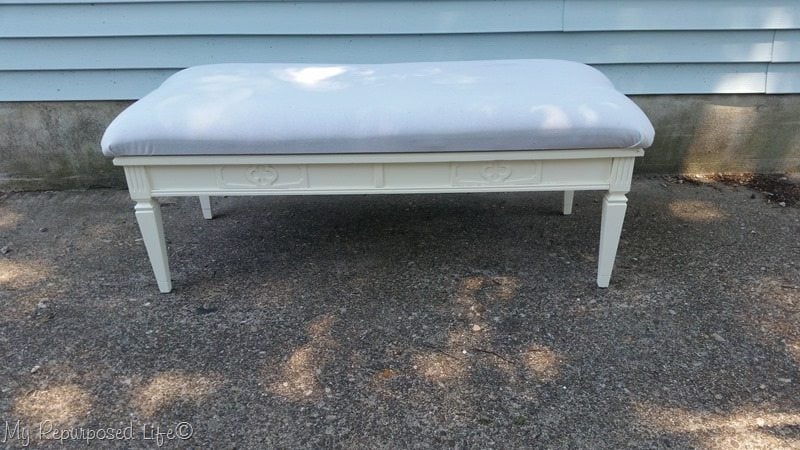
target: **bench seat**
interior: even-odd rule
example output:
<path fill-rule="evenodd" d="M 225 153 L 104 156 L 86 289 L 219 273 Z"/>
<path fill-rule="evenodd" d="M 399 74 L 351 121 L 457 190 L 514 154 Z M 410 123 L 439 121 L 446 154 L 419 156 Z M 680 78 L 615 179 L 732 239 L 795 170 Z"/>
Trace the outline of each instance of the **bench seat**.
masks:
<path fill-rule="evenodd" d="M 102 151 L 124 169 L 139 228 L 161 293 L 173 290 L 158 196 L 199 196 L 203 218 L 212 219 L 211 196 L 234 195 L 296 195 L 564 191 L 563 214 L 571 214 L 575 190 L 604 190 L 597 269 L 597 286 L 608 287 L 625 215 L 634 162 L 653 141 L 655 131 L 644 113 L 600 72 L 581 63 L 553 60 L 503 60 L 420 63 L 324 65 L 292 64 L 226 64 L 199 66 L 180 71 L 120 114 L 109 126 L 101 142 Z"/>
<path fill-rule="evenodd" d="M 649 147 L 655 134 L 646 116 L 599 71 L 583 64 L 557 60 L 500 60 L 366 65 L 225 64 L 199 66 L 183 70 L 166 80 L 160 87 L 127 109 L 110 125 L 101 143 L 107 156 L 186 155 L 231 155 L 481 151 Z"/>

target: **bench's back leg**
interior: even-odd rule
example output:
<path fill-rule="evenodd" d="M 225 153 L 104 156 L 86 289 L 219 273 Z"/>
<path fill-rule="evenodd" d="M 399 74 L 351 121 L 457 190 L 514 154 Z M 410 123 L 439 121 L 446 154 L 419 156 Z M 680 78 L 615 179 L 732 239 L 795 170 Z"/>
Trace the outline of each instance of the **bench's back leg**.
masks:
<path fill-rule="evenodd" d="M 212 219 L 213 215 L 211 207 L 211 201 L 210 196 L 199 196 L 199 199 L 202 211 L 203 217 L 206 219 Z"/>
<path fill-rule="evenodd" d="M 135 207 L 135 213 L 142 236 L 160 292 L 165 293 L 170 292 L 172 288 L 167 252 L 160 207 L 156 199 L 138 200 Z"/>
<path fill-rule="evenodd" d="M 574 191 L 569 190 L 564 192 L 563 201 L 563 215 L 570 215 L 572 214 L 574 199 Z"/>

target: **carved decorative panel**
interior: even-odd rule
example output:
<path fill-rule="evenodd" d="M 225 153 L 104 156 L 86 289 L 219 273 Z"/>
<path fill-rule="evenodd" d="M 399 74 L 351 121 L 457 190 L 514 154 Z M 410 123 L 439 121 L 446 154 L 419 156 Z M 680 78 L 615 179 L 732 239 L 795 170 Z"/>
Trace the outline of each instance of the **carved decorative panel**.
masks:
<path fill-rule="evenodd" d="M 454 163 L 451 166 L 451 181 L 454 186 L 498 186 L 507 185 L 514 186 L 535 185 L 541 183 L 541 162 L 535 161 L 489 161 L 485 162 Z"/>
<path fill-rule="evenodd" d="M 308 187 L 308 180 L 306 167 L 302 165 L 282 165 L 278 166 L 268 165 L 254 165 L 250 166 L 224 166 L 218 169 L 218 183 L 221 188 L 252 188 L 283 189 Z"/>

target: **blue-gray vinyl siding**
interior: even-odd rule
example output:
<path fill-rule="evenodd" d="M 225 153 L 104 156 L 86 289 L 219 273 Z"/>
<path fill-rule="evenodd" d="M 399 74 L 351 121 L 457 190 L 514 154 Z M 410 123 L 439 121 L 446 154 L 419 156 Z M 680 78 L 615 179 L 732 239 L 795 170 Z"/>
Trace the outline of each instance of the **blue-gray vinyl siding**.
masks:
<path fill-rule="evenodd" d="M 177 70 L 191 65 L 227 62 L 290 62 L 351 63 L 524 58 L 557 58 L 588 62 L 607 74 L 622 91 L 631 94 L 748 93 L 800 93 L 800 0 L 452 0 L 256 1 L 48 0 L 20 1 L 0 0 L 0 101 L 136 99 Z"/>

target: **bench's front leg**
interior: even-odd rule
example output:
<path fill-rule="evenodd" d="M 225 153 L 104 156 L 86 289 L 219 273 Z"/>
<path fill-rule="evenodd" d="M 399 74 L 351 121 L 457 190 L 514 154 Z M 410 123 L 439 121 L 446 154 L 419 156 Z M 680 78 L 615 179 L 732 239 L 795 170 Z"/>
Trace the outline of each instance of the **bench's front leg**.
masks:
<path fill-rule="evenodd" d="M 614 264 L 619 241 L 621 235 L 627 203 L 627 197 L 623 194 L 609 192 L 604 197 L 602 207 L 601 231 L 598 262 L 597 285 L 604 288 L 609 286 L 611 276 Z"/>
<path fill-rule="evenodd" d="M 151 197 L 152 193 L 146 166 L 125 166 L 125 173 L 129 191 L 131 198 L 136 202 L 135 209 L 135 214 L 159 289 L 163 293 L 171 292 L 172 287 L 167 255 L 167 251 L 160 206 L 156 199 Z"/>
<path fill-rule="evenodd" d="M 630 189 L 634 157 L 625 157 L 623 158 L 614 158 L 612 162 L 609 191 L 604 196 L 602 207 L 601 229 L 598 262 L 597 285 L 603 288 L 608 287 L 613 269 L 624 220 L 627 204 L 626 194 Z"/>
<path fill-rule="evenodd" d="M 164 232 L 160 206 L 156 200 L 151 198 L 147 200 L 138 200 L 135 207 L 135 213 L 142 236 L 160 292 L 167 293 L 171 291 L 172 287 Z"/>

